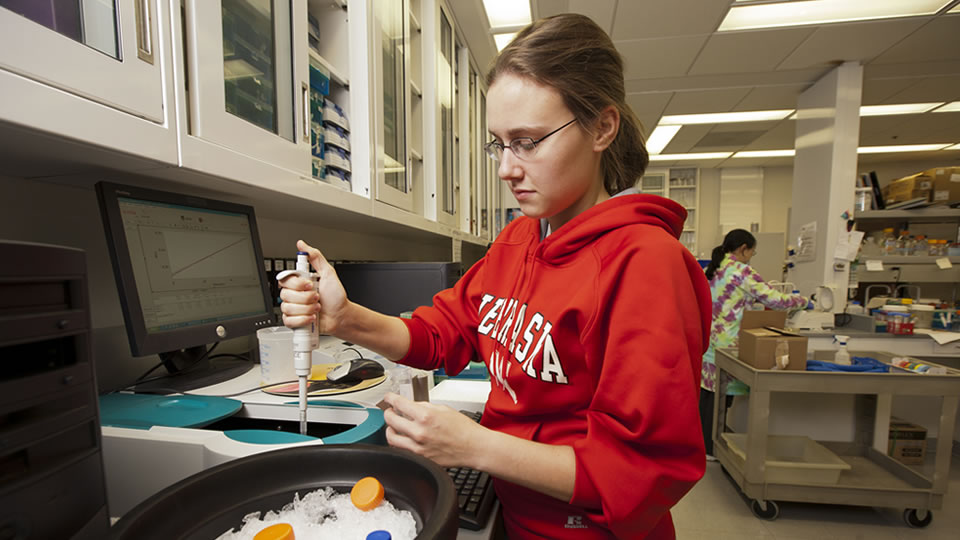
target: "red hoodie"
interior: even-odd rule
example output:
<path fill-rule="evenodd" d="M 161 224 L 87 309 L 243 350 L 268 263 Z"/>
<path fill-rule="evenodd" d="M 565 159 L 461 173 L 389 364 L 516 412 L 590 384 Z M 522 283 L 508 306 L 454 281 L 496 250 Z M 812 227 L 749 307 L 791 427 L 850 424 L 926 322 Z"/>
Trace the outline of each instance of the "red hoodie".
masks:
<path fill-rule="evenodd" d="M 406 323 L 411 335 L 411 349 L 401 363 L 425 369 L 442 368 L 455 375 L 477 356 L 487 362 L 492 387 L 481 422 L 486 427 L 536 442 L 572 446 L 577 460 L 573 498 L 568 503 L 505 481 L 495 480 L 510 540 L 534 539 L 671 538 L 675 536 L 669 509 L 704 475 L 705 460 L 698 408 L 701 355 L 708 346 L 712 301 L 708 281 L 694 258 L 677 240 L 687 213 L 680 205 L 661 197 L 637 194 L 614 197 L 583 212 L 541 241 L 539 221 L 528 218 L 515 219 L 498 237 L 485 255 L 450 289 L 435 295 L 432 307 L 420 307 Z"/>

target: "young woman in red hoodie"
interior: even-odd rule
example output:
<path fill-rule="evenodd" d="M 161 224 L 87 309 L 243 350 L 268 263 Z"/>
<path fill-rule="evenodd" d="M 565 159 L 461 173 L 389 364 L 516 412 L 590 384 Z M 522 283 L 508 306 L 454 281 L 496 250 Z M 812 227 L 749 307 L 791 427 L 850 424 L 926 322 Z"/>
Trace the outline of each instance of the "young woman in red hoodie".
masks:
<path fill-rule="evenodd" d="M 710 288 L 696 260 L 677 240 L 687 213 L 677 203 L 631 189 L 649 162 L 638 121 L 625 101 L 622 60 L 608 36 L 588 17 L 566 14 L 538 21 L 526 28 L 502 51 L 488 75 L 488 153 L 499 162 L 498 175 L 510 186 L 525 217 L 515 220 L 501 232 L 486 254 L 452 288 L 436 295 L 432 306 L 417 309 L 409 320 L 382 315 L 348 301 L 333 269 L 318 251 L 301 241 L 321 279 L 318 295 L 304 279 L 288 278 L 281 293 L 285 325 L 298 327 L 317 317 L 321 331 L 357 343 L 406 365 L 456 374 L 477 356 L 486 362 L 493 386 L 480 425 L 448 407 L 411 401 L 388 393 L 387 438 L 390 445 L 411 450 L 445 466 L 470 466 L 493 475 L 510 539 L 674 538 L 669 510 L 704 473 L 705 457 L 698 412 L 700 358 L 708 344 L 711 309 Z"/>

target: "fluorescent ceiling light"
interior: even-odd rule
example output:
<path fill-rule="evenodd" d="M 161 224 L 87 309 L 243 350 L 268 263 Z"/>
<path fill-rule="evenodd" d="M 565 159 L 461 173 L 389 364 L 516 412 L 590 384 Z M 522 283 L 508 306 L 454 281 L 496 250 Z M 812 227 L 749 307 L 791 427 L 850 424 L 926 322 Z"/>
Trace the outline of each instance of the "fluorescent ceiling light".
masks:
<path fill-rule="evenodd" d="M 960 143 L 953 145 L 944 149 L 945 150 L 949 151 L 952 150 L 960 150 Z"/>
<path fill-rule="evenodd" d="M 513 32 L 514 33 L 500 34 L 494 34 L 494 38 L 497 48 L 498 52 L 503 50 L 513 39 L 517 33 Z"/>
<path fill-rule="evenodd" d="M 697 153 L 675 154 L 668 154 L 652 155 L 649 157 L 650 161 L 665 161 L 688 160 L 697 160 L 724 159 L 729 157 L 733 152 L 712 152 L 710 153 Z"/>
<path fill-rule="evenodd" d="M 955 101 L 945 104 L 944 106 L 940 107 L 932 112 L 960 112 L 960 101 Z M 957 6 L 960 7 L 960 5 Z"/>
<path fill-rule="evenodd" d="M 508 27 L 521 25 L 527 25 L 532 22 L 530 4 L 528 0 L 483 0 L 484 7 L 486 12 L 491 31 L 501 27 Z"/>
<path fill-rule="evenodd" d="M 646 142 L 646 148 L 650 154 L 658 154 L 663 150 L 676 134 L 682 126 L 678 125 L 658 125 L 650 135 Z"/>
<path fill-rule="evenodd" d="M 888 153 L 901 152 L 935 151 L 938 150 L 944 150 L 950 143 L 943 143 L 941 144 L 925 144 L 909 145 L 887 146 L 879 146 L 859 147 L 857 151 L 861 154 Z"/>
<path fill-rule="evenodd" d="M 736 152 L 731 158 L 754 158 L 777 157 L 791 157 L 795 155 L 795 149 L 787 149 L 785 150 L 773 150 L 751 151 L 744 151 Z"/>
<path fill-rule="evenodd" d="M 869 116 L 897 115 L 904 114 L 917 114 L 927 112 L 943 104 L 943 102 L 937 103 L 920 103 L 860 106 L 860 117 Z"/>
<path fill-rule="evenodd" d="M 670 115 L 662 117 L 659 123 L 661 125 L 681 125 L 727 123 L 750 122 L 761 121 L 782 120 L 794 112 L 794 109 L 788 110 L 747 111 L 739 112 L 734 112 L 699 114 L 675 115 Z"/>
<path fill-rule="evenodd" d="M 758 3 L 743 5 L 733 5 L 718 30 L 724 31 L 820 24 L 900 17 L 918 16 L 935 14 L 953 0 L 861 0 L 857 1 L 843 0 L 807 0 L 770 3 Z"/>
<path fill-rule="evenodd" d="M 958 5 L 949 10 L 947 13 L 960 13 L 960 4 L 958 4 Z"/>

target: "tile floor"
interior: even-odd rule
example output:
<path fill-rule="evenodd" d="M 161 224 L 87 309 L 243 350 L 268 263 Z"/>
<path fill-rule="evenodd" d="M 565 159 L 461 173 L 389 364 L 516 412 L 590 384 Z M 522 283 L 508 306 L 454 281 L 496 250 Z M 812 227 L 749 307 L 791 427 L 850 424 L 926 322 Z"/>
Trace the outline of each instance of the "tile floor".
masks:
<path fill-rule="evenodd" d="M 923 529 L 909 528 L 902 519 L 902 509 L 780 502 L 780 517 L 774 521 L 767 521 L 756 518 L 735 483 L 723 472 L 718 462 L 708 462 L 705 476 L 678 504 L 673 511 L 678 540 L 741 540 L 799 540 L 804 539 L 829 540 L 960 540 L 960 457 L 953 455 L 950 480 L 942 509 L 934 511 L 932 524 Z"/>

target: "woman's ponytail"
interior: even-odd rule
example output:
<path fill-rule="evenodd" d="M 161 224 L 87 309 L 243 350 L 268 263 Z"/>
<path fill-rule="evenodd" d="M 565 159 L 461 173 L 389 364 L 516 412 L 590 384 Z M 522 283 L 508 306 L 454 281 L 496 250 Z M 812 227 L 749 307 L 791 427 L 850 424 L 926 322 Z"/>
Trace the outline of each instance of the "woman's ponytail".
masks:
<path fill-rule="evenodd" d="M 712 280 L 725 255 L 722 244 L 713 248 L 710 261 L 705 270 L 705 273 L 708 281 Z"/>
<path fill-rule="evenodd" d="M 705 269 L 705 273 L 708 280 L 711 281 L 724 258 L 726 254 L 738 250 L 742 245 L 752 250 L 756 245 L 756 239 L 750 232 L 743 229 L 734 229 L 727 233 L 722 244 L 714 248 L 711 255 L 711 260 Z"/>

